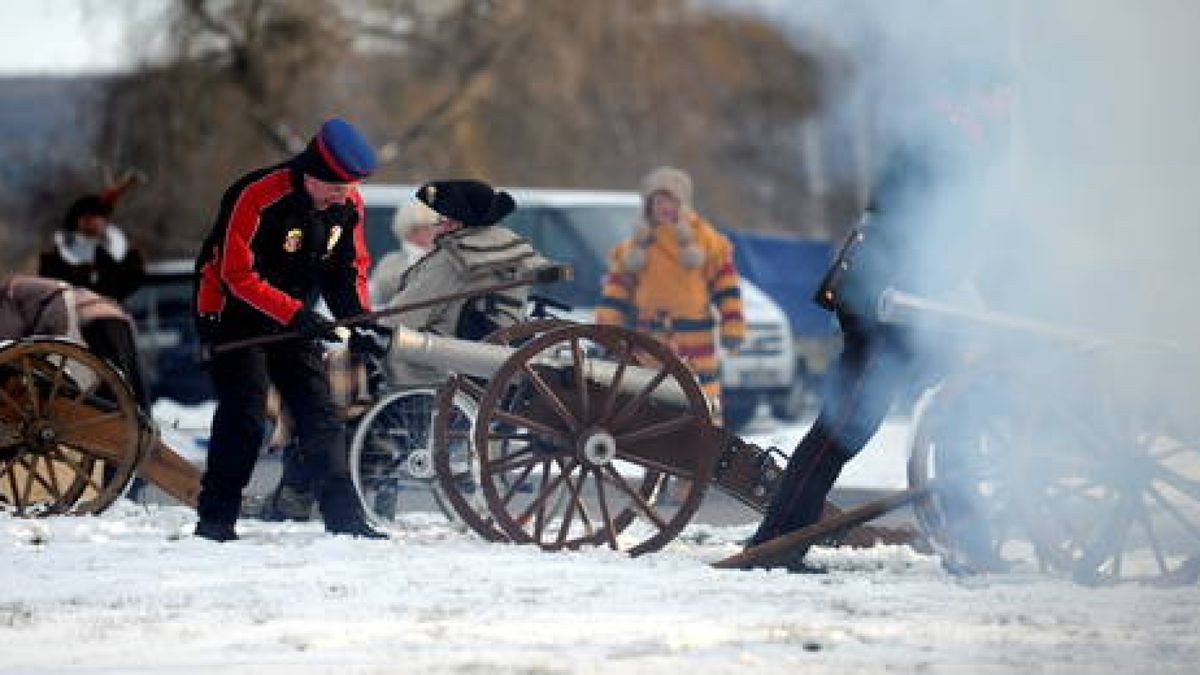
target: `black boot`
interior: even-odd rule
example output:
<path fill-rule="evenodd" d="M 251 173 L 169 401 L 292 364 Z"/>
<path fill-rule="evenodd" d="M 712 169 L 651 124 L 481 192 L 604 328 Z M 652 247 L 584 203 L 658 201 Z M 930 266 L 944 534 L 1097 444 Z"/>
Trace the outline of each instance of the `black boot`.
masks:
<path fill-rule="evenodd" d="M 839 449 L 819 430 L 803 440 L 791 457 L 780 485 L 762 522 L 754 534 L 747 542 L 747 546 L 755 546 L 775 538 L 813 524 L 819 520 L 828 494 L 836 481 L 845 462 Z M 806 548 L 792 552 L 789 557 L 799 565 L 807 551 Z"/>
<path fill-rule="evenodd" d="M 369 539 L 388 539 L 387 535 L 371 527 L 367 521 L 361 504 L 355 492 L 348 476 L 329 478 L 325 483 L 320 495 L 320 507 L 326 531 L 332 534 L 344 534 Z"/>
<path fill-rule="evenodd" d="M 195 536 L 220 543 L 237 540 L 239 539 L 234 527 L 233 523 L 201 520 L 197 522 L 194 533 Z"/>
<path fill-rule="evenodd" d="M 314 492 L 303 488 L 286 484 L 280 484 L 268 498 L 263 507 L 261 519 L 272 522 L 292 521 L 299 522 L 306 522 L 311 519 L 313 506 L 316 502 L 316 496 Z"/>

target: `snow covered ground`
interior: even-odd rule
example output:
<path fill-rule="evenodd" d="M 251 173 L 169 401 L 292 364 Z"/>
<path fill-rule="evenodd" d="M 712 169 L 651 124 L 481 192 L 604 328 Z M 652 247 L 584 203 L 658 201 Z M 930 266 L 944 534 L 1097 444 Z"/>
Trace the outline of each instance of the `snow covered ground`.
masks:
<path fill-rule="evenodd" d="M 944 573 L 937 559 L 899 546 L 865 550 L 817 549 L 810 558 L 831 568 L 825 575 L 718 571 L 707 564 L 735 552 L 753 524 L 719 527 L 696 522 L 663 551 L 635 559 L 603 550 L 550 554 L 526 547 L 487 543 L 450 527 L 439 513 L 407 513 L 391 541 L 363 541 L 324 535 L 319 525 L 240 521 L 241 541 L 220 545 L 190 537 L 195 515 L 186 508 L 119 503 L 100 517 L 21 520 L 0 516 L 0 672 L 352 672 L 521 672 L 525 673 L 754 672 L 1193 672 L 1200 657 L 1200 588 L 1085 588 L 1026 569 L 1003 575 L 957 578 Z M 904 423 L 887 426 L 847 483 L 888 488 L 903 480 Z M 782 425 L 746 434 L 758 442 L 790 447 L 804 426 Z"/>

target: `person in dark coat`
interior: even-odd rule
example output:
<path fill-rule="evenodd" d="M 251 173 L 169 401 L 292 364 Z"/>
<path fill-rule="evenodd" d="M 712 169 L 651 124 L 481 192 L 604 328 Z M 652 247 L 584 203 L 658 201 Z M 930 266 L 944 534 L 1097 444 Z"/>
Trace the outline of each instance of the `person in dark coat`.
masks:
<path fill-rule="evenodd" d="M 255 170 L 234 182 L 222 199 L 216 221 L 196 261 L 196 319 L 200 336 L 212 354 L 208 367 L 217 397 L 208 459 L 198 503 L 197 536 L 221 542 L 238 538 L 234 526 L 240 510 L 242 493 L 251 476 L 265 428 L 267 390 L 274 385 L 296 421 L 300 452 L 319 478 L 318 500 L 327 532 L 371 538 L 385 537 L 368 526 L 348 475 L 344 426 L 339 420 L 322 363 L 322 340 L 337 340 L 331 320 L 318 312 L 317 304 L 322 298 L 337 319 L 363 314 L 371 309 L 367 275 L 371 259 L 366 247 L 364 204 L 356 185 L 371 174 L 376 165 L 376 153 L 360 132 L 347 121 L 334 117 L 324 123 L 302 152 L 282 164 Z M 221 349 L 226 342 L 287 332 L 299 337 L 250 347 Z M 368 357 L 375 344 L 369 326 L 352 334 L 350 348 Z"/>
<path fill-rule="evenodd" d="M 122 302 L 141 286 L 145 277 L 143 257 L 121 228 L 110 220 L 119 190 L 111 190 L 101 194 L 87 194 L 76 199 L 67 211 L 60 229 L 55 232 L 52 248 L 40 254 L 38 272 L 40 276 L 62 280 L 75 286 L 89 289 Z"/>
<path fill-rule="evenodd" d="M 954 114 L 930 115 L 930 124 L 915 129 L 892 148 L 874 185 L 872 199 L 860 225 L 853 230 L 817 292 L 816 303 L 835 313 L 843 335 L 843 350 L 827 372 L 820 414 L 790 456 L 783 479 L 761 524 L 746 544 L 752 547 L 817 522 L 843 466 L 862 450 L 879 428 L 899 394 L 918 381 L 929 382 L 943 369 L 942 356 L 922 350 L 910 328 L 880 323 L 875 316 L 880 294 L 888 287 L 941 298 L 970 282 L 975 261 L 959 246 L 944 239 L 981 226 L 981 213 L 957 213 L 954 231 L 932 231 L 930 206 L 949 193 L 960 194 L 969 188 L 974 163 L 987 163 L 987 149 L 974 137 L 975 125 L 963 125 L 965 109 L 955 109 Z M 798 572 L 807 569 L 803 559 L 808 550 L 797 550 L 786 566 Z M 927 264 L 936 256 L 937 265 Z"/>

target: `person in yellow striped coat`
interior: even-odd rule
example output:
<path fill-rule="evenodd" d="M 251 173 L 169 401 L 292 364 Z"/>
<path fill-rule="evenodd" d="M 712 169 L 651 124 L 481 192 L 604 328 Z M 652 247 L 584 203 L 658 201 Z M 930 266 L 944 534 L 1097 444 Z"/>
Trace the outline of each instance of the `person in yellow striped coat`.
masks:
<path fill-rule="evenodd" d="M 723 350 L 736 351 L 746 335 L 738 273 L 733 263 L 733 247 L 730 241 L 696 213 L 692 206 L 692 181 L 686 173 L 673 167 L 658 167 L 644 177 L 641 188 L 644 206 L 643 217 L 632 236 L 611 250 L 602 299 L 596 314 L 597 323 L 630 327 L 647 333 L 667 344 L 691 367 L 712 403 L 715 423 L 721 424 L 718 337 Z"/>

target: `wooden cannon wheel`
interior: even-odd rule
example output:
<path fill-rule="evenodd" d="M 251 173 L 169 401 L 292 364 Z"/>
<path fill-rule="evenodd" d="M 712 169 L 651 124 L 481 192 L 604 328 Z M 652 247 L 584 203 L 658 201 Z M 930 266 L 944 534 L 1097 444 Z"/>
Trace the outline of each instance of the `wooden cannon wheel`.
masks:
<path fill-rule="evenodd" d="M 148 443 L 153 441 L 152 427 L 142 421 L 130 388 L 116 369 L 75 343 L 55 338 L 35 338 L 0 344 L 0 508 L 24 517 L 58 514 L 90 514 L 100 512 L 121 495 L 134 472 Z"/>
<path fill-rule="evenodd" d="M 437 416 L 434 427 L 434 449 L 433 466 L 437 478 L 438 494 L 463 523 L 488 541 L 507 541 L 508 537 L 495 523 L 480 487 L 479 459 L 474 449 L 473 433 L 479 400 L 484 396 L 485 386 L 474 379 L 452 374 L 440 391 Z M 568 321 L 557 319 L 539 319 L 516 324 L 496 331 L 484 338 L 483 342 L 519 347 L 534 337 L 551 330 L 572 324 Z M 456 409 L 466 408 L 469 404 L 473 413 L 469 420 L 455 413 Z"/>
<path fill-rule="evenodd" d="M 1024 559 L 1035 561 L 1044 570 L 1090 584 L 1135 581 L 1158 584 L 1194 582 L 1200 571 L 1200 434 L 1194 418 L 1198 381 L 1194 361 L 1168 349 L 1103 347 L 1081 351 L 1059 361 L 1051 382 L 1012 370 L 980 369 L 949 381 L 937 392 L 918 422 L 910 467 L 910 483 L 936 488 L 914 507 L 919 521 L 941 552 L 968 569 L 1003 569 Z"/>
<path fill-rule="evenodd" d="M 610 326 L 570 325 L 538 335 L 516 351 L 493 376 L 481 400 L 473 437 L 480 461 L 480 483 L 494 521 L 513 543 L 534 543 L 550 551 L 599 542 L 635 555 L 658 549 L 677 535 L 697 510 L 717 456 L 708 404 L 691 371 L 663 344 L 635 331 Z M 676 504 L 659 498 L 664 475 L 692 482 L 686 497 Z M 659 400 L 664 391 L 674 390 L 680 400 L 670 405 Z M 563 510 L 551 508 L 560 498 L 566 501 Z M 634 367 L 647 379 L 638 381 Z"/>

